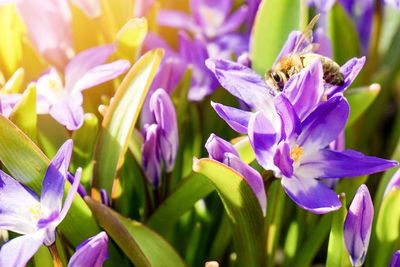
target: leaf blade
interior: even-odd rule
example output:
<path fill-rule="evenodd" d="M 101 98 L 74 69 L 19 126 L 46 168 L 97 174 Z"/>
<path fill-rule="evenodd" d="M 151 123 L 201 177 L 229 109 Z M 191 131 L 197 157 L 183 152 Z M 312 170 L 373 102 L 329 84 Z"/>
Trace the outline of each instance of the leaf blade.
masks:
<path fill-rule="evenodd" d="M 132 133 L 140 111 L 147 93 L 161 60 L 163 52 L 160 48 L 149 52 L 142 56 L 130 70 L 119 87 L 111 104 L 104 118 L 96 147 L 93 185 L 99 191 L 102 187 L 110 194 L 112 188 L 113 182 L 118 170 L 122 164 L 124 154 L 127 150 L 129 139 Z"/>

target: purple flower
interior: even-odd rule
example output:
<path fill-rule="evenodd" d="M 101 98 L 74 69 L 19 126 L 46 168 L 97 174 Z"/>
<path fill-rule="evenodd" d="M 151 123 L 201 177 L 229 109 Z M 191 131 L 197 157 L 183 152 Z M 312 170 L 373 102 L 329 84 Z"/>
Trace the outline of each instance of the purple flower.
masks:
<path fill-rule="evenodd" d="M 350 256 L 350 260 L 353 266 L 360 266 L 363 264 L 368 248 L 369 243 L 374 212 L 374 209 L 371 197 L 367 187 L 363 183 L 359 188 L 349 208 L 344 224 L 344 233 L 345 245 Z"/>
<path fill-rule="evenodd" d="M 385 4 L 391 5 L 392 7 L 396 9 L 400 9 L 400 1 L 398 0 L 384 0 Z"/>
<path fill-rule="evenodd" d="M 385 195 L 386 195 L 393 189 L 400 189 L 400 169 L 398 169 L 394 174 L 388 184 L 385 190 L 384 196 Z"/>
<path fill-rule="evenodd" d="M 163 161 L 166 172 L 171 172 L 174 166 L 179 143 L 178 136 L 177 122 L 175 109 L 169 95 L 162 89 L 157 89 L 152 95 L 149 102 L 149 109 L 152 116 L 146 118 L 142 117 L 142 123 L 144 123 L 144 134 L 145 138 L 142 150 L 143 160 L 142 165 L 148 178 L 156 188 L 160 185 L 161 167 L 160 161 Z"/>
<path fill-rule="evenodd" d="M 27 28 L 30 37 L 38 50 L 49 62 L 49 63 L 62 69 L 73 56 L 74 55 L 71 25 L 71 13 L 67 0 L 49 0 L 44 2 L 33 0 L 15 0 L 20 14 Z"/>
<path fill-rule="evenodd" d="M 233 146 L 228 142 L 219 137 L 214 134 L 211 134 L 207 141 L 205 146 L 209 154 L 210 158 L 223 163 L 241 174 L 250 187 L 253 191 L 258 200 L 264 216 L 266 215 L 266 211 L 267 199 L 264 187 L 264 183 L 262 178 L 260 174 L 254 169 L 239 159 L 239 155 Z"/>
<path fill-rule="evenodd" d="M 134 2 L 134 16 L 137 17 L 141 17 L 145 16 L 147 12 L 155 2 L 155 0 L 137 0 L 135 1 Z"/>
<path fill-rule="evenodd" d="M 354 150 L 334 151 L 327 147 L 342 132 L 349 114 L 349 106 L 346 100 L 340 96 L 336 96 L 321 104 L 301 122 L 292 105 L 284 95 L 280 94 L 275 99 L 276 110 L 282 120 L 282 130 L 280 134 L 275 134 L 270 122 L 259 112 L 253 115 L 249 122 L 249 137 L 258 161 L 264 168 L 273 170 L 276 176 L 282 178 L 281 182 L 287 194 L 301 207 L 315 213 L 326 213 L 340 208 L 341 204 L 335 192 L 324 185 L 319 179 L 351 177 L 375 173 L 396 166 L 397 162 L 366 156 Z"/>
<path fill-rule="evenodd" d="M 360 43 L 362 48 L 363 54 L 367 54 L 368 50 L 370 37 L 372 30 L 373 13 L 374 13 L 375 4 L 373 0 L 340 0 L 340 2 L 354 22 L 360 39 Z"/>
<path fill-rule="evenodd" d="M 400 250 L 398 250 L 394 253 L 393 254 L 391 260 L 388 267 L 400 267 Z"/>
<path fill-rule="evenodd" d="M 158 48 L 164 48 L 165 53 L 160 66 L 152 83 L 148 95 L 150 95 L 159 88 L 163 88 L 170 95 L 177 86 L 183 75 L 187 67 L 187 63 L 185 58 L 181 58 L 181 56 L 177 53 L 160 37 L 152 33 L 148 33 L 145 39 L 144 44 L 144 52 Z M 143 106 L 146 107 L 146 105 Z"/>
<path fill-rule="evenodd" d="M 218 82 L 215 78 L 206 67 L 205 62 L 209 57 L 206 45 L 201 39 L 195 37 L 192 41 L 186 33 L 180 31 L 179 40 L 179 53 L 183 61 L 187 64 L 192 64 L 192 79 L 191 86 L 189 92 L 189 100 L 194 101 L 200 101 L 204 99 L 204 97 L 212 93 L 218 86 Z"/>
<path fill-rule="evenodd" d="M 23 235 L 13 239 L 2 246 L 0 253 L 0 266 L 24 266 L 42 244 L 49 246 L 55 242 L 56 234 L 56 228 L 65 217 L 69 209 L 80 182 L 81 171 L 80 167 L 76 173 L 74 182 L 62 206 L 62 202 L 64 191 L 64 185 L 67 178 L 68 168 L 72 151 L 72 142 L 70 139 L 61 147 L 51 162 L 47 170 L 43 180 L 41 197 L 39 199 L 34 193 L 0 170 L 0 227 Z"/>
<path fill-rule="evenodd" d="M 108 235 L 104 232 L 100 232 L 100 233 L 86 240 L 77 247 L 76 251 L 69 260 L 68 267 L 77 267 L 86 266 L 95 267 L 99 267 L 103 266 L 103 262 L 107 259 L 108 255 Z"/>
<path fill-rule="evenodd" d="M 200 35 L 204 38 L 208 40 L 231 33 L 238 29 L 246 19 L 248 14 L 248 6 L 240 6 L 233 14 L 229 15 L 233 5 L 232 0 L 222 0 L 218 1 L 202 0 L 190 0 L 190 8 L 192 12 L 192 17 L 182 12 L 170 10 L 161 10 L 158 15 L 158 22 L 160 25 L 172 27 L 186 30 L 196 35 Z"/>
<path fill-rule="evenodd" d="M 161 184 L 161 157 L 159 147 L 159 128 L 157 124 L 152 124 L 146 126 L 144 130 L 144 139 L 142 147 L 142 168 L 149 182 L 157 189 Z"/>
<path fill-rule="evenodd" d="M 325 102 L 321 101 L 324 90 L 322 82 L 322 67 L 320 62 L 316 61 L 299 73 L 293 76 L 286 85 L 283 92 L 277 95 L 267 86 L 262 78 L 250 69 L 242 65 L 225 60 L 208 60 L 207 65 L 214 73 L 222 86 L 249 106 L 255 113 L 246 111 L 216 103 L 211 103 L 218 114 L 222 118 L 237 132 L 248 135 L 258 162 L 266 169 L 274 171 L 276 176 L 282 178 L 281 182 L 287 194 L 302 208 L 316 213 L 326 213 L 340 208 L 341 204 L 335 192 L 326 186 L 320 179 L 350 177 L 382 171 L 395 166 L 396 162 L 373 157 L 369 157 L 353 150 L 335 151 L 328 148 L 329 144 L 336 139 L 343 130 L 349 114 L 349 106 L 347 102 L 340 94 L 351 82 L 355 77 L 356 70 L 351 70 L 350 63 L 346 63 L 348 72 L 343 72 L 345 76 L 345 85 L 332 91 L 337 91 Z M 352 60 L 355 66 L 361 65 L 357 60 Z"/>
<path fill-rule="evenodd" d="M 37 84 L 38 114 L 49 114 L 61 124 L 65 126 L 69 130 L 76 130 L 83 124 L 83 113 L 82 104 L 83 100 L 82 91 L 110 80 L 127 71 L 130 65 L 128 61 L 124 60 L 118 60 L 107 64 L 103 64 L 114 51 L 114 45 L 106 45 L 89 49 L 84 51 L 79 54 L 69 62 L 65 69 L 65 83 L 63 84 L 62 79 L 58 72 L 53 67 L 45 74 L 38 79 Z"/>

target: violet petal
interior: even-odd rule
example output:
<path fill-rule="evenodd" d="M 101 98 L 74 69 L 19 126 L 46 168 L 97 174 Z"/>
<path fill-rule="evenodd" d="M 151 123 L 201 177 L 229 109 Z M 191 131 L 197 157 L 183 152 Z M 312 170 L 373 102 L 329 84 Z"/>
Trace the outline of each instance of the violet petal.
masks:
<path fill-rule="evenodd" d="M 208 139 L 205 145 L 206 151 L 207 149 L 210 158 L 216 160 L 220 162 L 223 162 L 225 158 L 225 153 L 230 153 L 238 157 L 240 157 L 238 153 L 235 149 L 232 144 L 212 133 Z"/>
<path fill-rule="evenodd" d="M 352 177 L 370 174 L 387 170 L 387 169 L 395 167 L 398 163 L 394 161 L 382 159 L 377 157 L 367 156 L 359 152 L 352 150 L 345 150 L 341 152 L 335 151 L 328 149 L 324 149 L 310 155 L 304 156 L 300 165 L 297 171 L 299 175 L 304 176 L 309 175 L 310 178 L 341 178 Z"/>
<path fill-rule="evenodd" d="M 42 231 L 37 231 L 30 234 L 23 235 L 15 238 L 9 241 L 2 246 L 0 252 L 0 266 L 7 266 L 20 267 L 25 266 L 32 257 L 43 243 L 44 237 L 43 233 L 43 229 Z"/>
<path fill-rule="evenodd" d="M 249 139 L 255 153 L 257 161 L 266 169 L 271 170 L 273 169 L 273 160 L 274 152 L 276 148 L 278 136 L 275 129 L 272 123 L 260 112 L 256 112 L 250 119 L 248 129 L 249 129 L 248 133 Z"/>
<path fill-rule="evenodd" d="M 273 100 L 273 96 L 274 92 L 268 87 L 262 77 L 249 68 L 238 63 L 222 59 L 208 59 L 206 62 L 207 67 L 213 72 L 220 83 L 231 94 L 245 102 L 249 106 L 258 111 L 262 110 L 266 113 L 274 113 Z"/>
<path fill-rule="evenodd" d="M 323 214 L 331 212 L 336 210 L 341 207 L 341 203 L 336 193 L 324 184 L 316 179 L 308 179 L 298 178 L 294 176 L 290 178 L 283 177 L 281 181 L 282 185 L 289 196 L 297 205 L 304 209 L 316 214 Z"/>
<path fill-rule="evenodd" d="M 363 184 L 358 189 L 349 208 L 344 224 L 344 236 L 345 244 L 353 266 L 360 266 L 363 264 L 368 248 L 369 243 L 374 212 L 374 209 L 371 197 L 367 187 Z"/>
<path fill-rule="evenodd" d="M 100 233 L 88 239 L 83 242 L 77 247 L 76 251 L 69 260 L 68 267 L 79 267 L 84 266 L 99 267 L 103 266 L 103 262 L 107 259 L 108 255 L 108 235 L 104 232 L 100 232 Z"/>
<path fill-rule="evenodd" d="M 247 128 L 252 112 L 244 111 L 243 110 L 227 106 L 217 103 L 211 102 L 211 104 L 214 109 L 217 113 L 231 128 L 239 133 L 246 134 L 248 130 Z"/>
<path fill-rule="evenodd" d="M 42 185 L 42 191 L 40 201 L 42 206 L 47 208 L 51 212 L 55 211 L 60 212 L 61 208 L 64 190 L 64 185 L 67 178 L 68 170 L 71 158 L 72 152 L 73 144 L 72 140 L 67 140 L 60 148 L 55 156 L 50 163 L 46 172 Z"/>
<path fill-rule="evenodd" d="M 336 97 L 328 100 L 328 101 L 321 104 L 305 119 L 302 125 L 302 132 L 299 136 L 298 141 L 299 146 L 303 147 L 305 151 L 311 151 L 326 147 L 334 140 L 335 140 L 342 130 L 343 130 L 349 115 L 349 105 L 345 99 L 341 97 Z"/>

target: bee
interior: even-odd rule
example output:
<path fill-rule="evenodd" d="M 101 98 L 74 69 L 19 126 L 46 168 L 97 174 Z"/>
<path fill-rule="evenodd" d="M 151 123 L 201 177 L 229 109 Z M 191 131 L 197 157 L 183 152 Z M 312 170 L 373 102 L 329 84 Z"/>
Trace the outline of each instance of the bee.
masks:
<path fill-rule="evenodd" d="M 314 59 L 318 58 L 322 64 L 323 72 L 323 78 L 326 83 L 333 85 L 344 85 L 344 77 L 340 70 L 340 66 L 330 58 L 311 52 L 316 49 L 319 45 L 312 43 L 312 30 L 319 18 L 319 13 L 310 22 L 302 33 L 295 45 L 293 51 L 288 55 L 282 57 L 265 75 L 265 79 L 268 85 L 281 92 L 289 78 L 298 73 L 304 68 L 311 64 Z M 304 46 L 304 42 L 308 45 L 301 51 L 298 50 Z"/>

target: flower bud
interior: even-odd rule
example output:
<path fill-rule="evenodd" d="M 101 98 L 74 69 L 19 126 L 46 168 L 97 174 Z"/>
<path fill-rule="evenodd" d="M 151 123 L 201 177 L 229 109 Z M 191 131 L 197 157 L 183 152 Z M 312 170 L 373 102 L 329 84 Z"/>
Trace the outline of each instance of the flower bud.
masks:
<path fill-rule="evenodd" d="M 373 219 L 374 209 L 371 197 L 367 187 L 363 183 L 359 188 L 349 208 L 344 225 L 344 234 L 345 244 L 350 257 L 350 260 L 353 266 L 360 266 L 363 264 L 368 248 L 371 232 L 371 228 Z"/>

